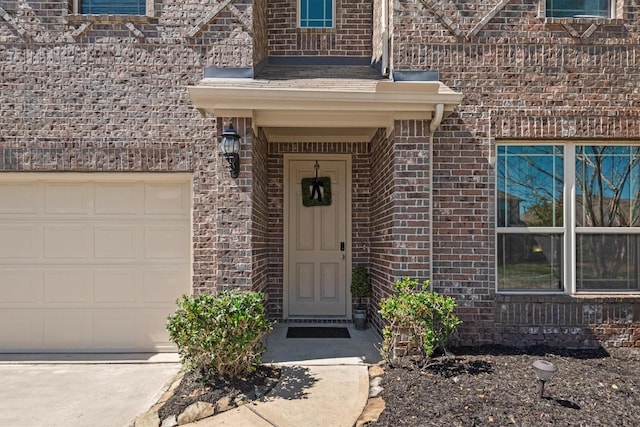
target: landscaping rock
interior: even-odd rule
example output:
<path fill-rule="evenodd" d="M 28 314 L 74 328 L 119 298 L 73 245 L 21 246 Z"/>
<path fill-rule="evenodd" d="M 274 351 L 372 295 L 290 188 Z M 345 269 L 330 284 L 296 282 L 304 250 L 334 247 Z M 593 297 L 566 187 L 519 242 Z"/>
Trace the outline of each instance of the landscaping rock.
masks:
<path fill-rule="evenodd" d="M 380 386 L 380 385 L 382 381 L 382 377 L 375 377 L 377 378 L 373 378 L 370 382 L 370 386 L 372 387 L 376 387 Z"/>
<path fill-rule="evenodd" d="M 160 420 L 159 416 L 157 412 L 148 412 L 137 418 L 134 424 L 135 427 L 158 427 L 160 424 Z"/>
<path fill-rule="evenodd" d="M 370 398 L 374 398 L 378 396 L 383 390 L 383 388 L 379 386 L 375 386 L 370 388 L 368 397 Z"/>
<path fill-rule="evenodd" d="M 160 427 L 174 427 L 178 426 L 178 423 L 177 418 L 174 414 L 174 416 L 170 416 L 164 419 Z"/>
<path fill-rule="evenodd" d="M 212 403 L 199 401 L 189 406 L 177 417 L 178 425 L 181 425 L 200 420 L 208 417 L 213 415 L 215 411 L 214 405 Z"/>
<path fill-rule="evenodd" d="M 380 415 L 385 409 L 385 401 L 381 398 L 372 398 L 374 399 L 369 399 L 365 408 L 360 416 L 356 422 L 356 427 L 361 427 L 366 426 L 367 423 L 377 421 Z"/>
<path fill-rule="evenodd" d="M 215 407 L 215 412 L 218 413 L 224 412 L 229 410 L 235 408 L 236 406 L 233 402 L 230 396 L 225 396 L 217 401 Z"/>
<path fill-rule="evenodd" d="M 384 369 L 379 365 L 374 365 L 370 367 L 368 372 L 370 378 L 373 378 L 381 376 L 384 374 Z"/>

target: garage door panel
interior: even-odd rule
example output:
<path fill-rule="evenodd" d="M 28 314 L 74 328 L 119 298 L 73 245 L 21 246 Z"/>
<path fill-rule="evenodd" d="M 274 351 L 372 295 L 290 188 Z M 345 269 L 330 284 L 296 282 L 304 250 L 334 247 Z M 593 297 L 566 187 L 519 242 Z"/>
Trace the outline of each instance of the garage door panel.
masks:
<path fill-rule="evenodd" d="M 20 304 L 37 303 L 41 301 L 42 287 L 42 276 L 41 271 L 21 268 L 11 269 L 13 268 L 5 268 L 0 275 L 0 306 L 5 306 L 13 304 Z"/>
<path fill-rule="evenodd" d="M 68 225 L 50 226 L 45 226 L 44 235 L 44 254 L 45 258 L 51 258 L 80 259 L 89 257 L 88 249 L 89 227 L 69 224 Z"/>
<path fill-rule="evenodd" d="M 183 260 L 188 253 L 189 237 L 190 230 L 182 226 L 173 226 L 159 224 L 144 226 L 145 253 L 145 259 L 160 259 Z"/>
<path fill-rule="evenodd" d="M 38 209 L 37 187 L 29 184 L 10 182 L 0 183 L 0 200 L 7 201 L 11 201 L 11 203 L 4 203 L 0 204 L 0 214 L 35 214 Z"/>
<path fill-rule="evenodd" d="M 140 329 L 136 324 L 136 314 L 129 311 L 121 310 L 117 311 L 99 312 L 95 314 L 93 335 L 95 340 L 94 345 L 96 350 L 114 350 L 135 348 L 139 346 L 140 336 Z M 152 349 L 152 346 L 147 347 Z"/>
<path fill-rule="evenodd" d="M 42 329 L 43 323 L 43 318 L 41 313 L 33 313 L 19 309 L 3 309 L 0 313 L 0 351 L 10 351 L 35 349 L 41 349 L 43 345 L 42 337 L 43 333 Z"/>
<path fill-rule="evenodd" d="M 137 194 L 141 185 L 136 183 L 119 183 L 115 184 L 99 183 L 95 185 L 95 213 L 109 215 L 136 215 L 138 211 L 136 200 L 138 199 Z"/>
<path fill-rule="evenodd" d="M 145 214 L 152 215 L 181 214 L 189 213 L 190 208 L 190 203 L 189 205 L 190 195 L 188 190 L 184 185 L 176 184 L 148 184 L 145 188 L 145 203 L 144 210 Z"/>
<path fill-rule="evenodd" d="M 159 351 L 171 351 L 175 349 L 175 345 L 170 341 L 168 332 L 165 327 L 167 317 L 174 311 L 169 309 L 158 309 L 154 310 L 143 310 L 138 313 L 139 315 L 138 320 L 141 330 L 148 331 L 145 335 L 141 337 L 141 345 L 146 346 L 153 346 Z"/>
<path fill-rule="evenodd" d="M 44 314 L 44 348 L 58 351 L 63 350 L 77 351 L 92 348 L 93 346 L 93 315 L 90 311 L 69 309 L 61 309 L 57 310 L 47 310 Z"/>
<path fill-rule="evenodd" d="M 182 293 L 188 293 L 188 284 L 185 280 L 185 276 L 188 276 L 188 272 L 186 272 L 184 267 L 178 266 L 174 268 L 159 268 L 149 269 L 144 272 L 143 287 L 143 291 L 142 298 L 145 303 L 174 303 L 182 294 L 176 295 L 176 290 Z"/>
<path fill-rule="evenodd" d="M 88 268 L 82 269 L 78 268 L 68 269 L 49 269 L 45 270 L 44 279 L 44 303 L 89 303 L 93 302 L 93 277 L 92 270 Z"/>
<path fill-rule="evenodd" d="M 137 259 L 138 226 L 132 225 L 97 225 L 94 229 L 94 254 L 95 258 L 105 258 L 110 259 L 114 258 Z"/>
<path fill-rule="evenodd" d="M 7 225 L 0 226 L 0 258 L 11 259 L 23 259 L 27 260 L 32 259 L 41 258 L 42 254 L 41 237 L 42 229 L 37 224 L 29 223 L 16 223 L 13 221 L 11 226 Z"/>
<path fill-rule="evenodd" d="M 90 213 L 90 207 L 88 191 L 88 184 L 84 183 L 75 184 L 73 183 L 45 183 L 44 188 L 44 193 L 45 197 L 44 212 L 50 214 L 81 214 L 85 215 Z"/>
<path fill-rule="evenodd" d="M 140 285 L 140 274 L 136 269 L 112 267 L 107 269 L 98 269 L 94 270 L 94 301 L 99 304 L 104 303 L 111 303 L 130 304 L 137 303 Z"/>

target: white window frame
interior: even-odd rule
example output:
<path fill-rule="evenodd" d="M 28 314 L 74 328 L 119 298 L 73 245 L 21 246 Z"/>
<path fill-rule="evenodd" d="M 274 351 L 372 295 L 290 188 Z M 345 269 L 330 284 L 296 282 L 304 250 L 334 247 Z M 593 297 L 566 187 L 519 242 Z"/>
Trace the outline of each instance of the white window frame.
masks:
<path fill-rule="evenodd" d="M 535 142 L 509 141 L 501 141 L 496 144 L 496 154 L 498 146 L 513 146 L 517 145 L 526 146 L 561 146 L 563 150 L 563 179 L 564 183 L 563 194 L 563 227 L 501 227 L 497 226 L 498 196 L 497 177 L 498 169 L 495 170 L 496 176 L 495 196 L 494 205 L 496 214 L 495 223 L 495 242 L 496 257 L 494 265 L 495 279 L 495 289 L 497 294 L 556 295 L 582 295 L 606 297 L 617 295 L 640 295 L 640 288 L 632 290 L 613 290 L 609 292 L 601 291 L 577 290 L 576 276 L 576 247 L 578 233 L 587 234 L 640 234 L 640 227 L 576 227 L 576 171 L 575 167 L 576 157 L 576 147 L 581 145 L 590 146 L 602 145 L 609 146 L 634 146 L 632 142 L 620 142 L 596 141 L 582 142 L 577 141 L 561 143 L 554 141 Z M 499 288 L 498 265 L 498 239 L 500 234 L 555 234 L 564 233 L 562 261 L 564 270 L 561 275 L 564 281 L 562 289 L 556 290 L 536 290 L 532 289 L 514 290 L 503 290 Z"/>
<path fill-rule="evenodd" d="M 302 26 L 301 24 L 302 18 L 301 14 L 302 6 L 301 2 L 305 0 L 296 0 L 297 10 L 297 25 L 299 29 L 334 29 L 336 25 L 336 0 L 325 0 L 327 1 L 331 1 L 332 15 L 331 26 Z"/>

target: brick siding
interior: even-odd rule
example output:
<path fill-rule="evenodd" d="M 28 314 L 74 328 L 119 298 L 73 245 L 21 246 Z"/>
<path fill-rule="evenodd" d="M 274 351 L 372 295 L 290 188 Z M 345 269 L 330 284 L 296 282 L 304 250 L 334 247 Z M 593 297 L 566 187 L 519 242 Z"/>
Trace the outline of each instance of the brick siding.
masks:
<path fill-rule="evenodd" d="M 336 0 L 335 28 L 298 28 L 297 19 L 297 4 L 299 0 L 269 0 L 268 5 L 269 52 L 270 56 L 347 56 L 368 57 L 372 56 L 372 35 L 373 21 L 372 2 L 363 0 Z"/>
<path fill-rule="evenodd" d="M 495 147 L 496 140 L 532 141 L 563 141 L 592 139 L 639 143 L 640 133 L 637 81 L 640 73 L 639 28 L 640 8 L 634 2 L 620 1 L 615 20 L 547 19 L 538 15 L 544 1 L 463 1 L 407 0 L 394 3 L 392 55 L 393 67 L 397 69 L 437 69 L 444 83 L 464 93 L 464 99 L 457 111 L 443 122 L 434 137 L 434 231 L 433 276 L 435 289 L 456 297 L 464 324 L 460 328 L 460 342 L 466 344 L 495 342 L 513 345 L 542 344 L 579 346 L 610 345 L 635 345 L 634 327 L 639 323 L 637 298 L 600 298 L 560 296 L 502 296 L 495 293 Z M 580 313 L 584 312 L 610 313 L 588 319 L 560 313 Z"/>

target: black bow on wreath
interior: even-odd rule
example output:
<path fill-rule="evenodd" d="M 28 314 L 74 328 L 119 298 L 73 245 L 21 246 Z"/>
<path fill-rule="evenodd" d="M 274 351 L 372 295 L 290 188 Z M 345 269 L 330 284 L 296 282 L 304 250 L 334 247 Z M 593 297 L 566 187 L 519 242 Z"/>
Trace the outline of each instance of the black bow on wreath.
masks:
<path fill-rule="evenodd" d="M 319 202 L 323 201 L 322 200 L 322 194 L 321 187 L 323 187 L 323 183 L 318 179 L 318 172 L 320 167 L 318 161 L 316 160 L 314 168 L 315 170 L 315 178 L 313 181 L 312 185 L 311 200 L 315 199 Z"/>

